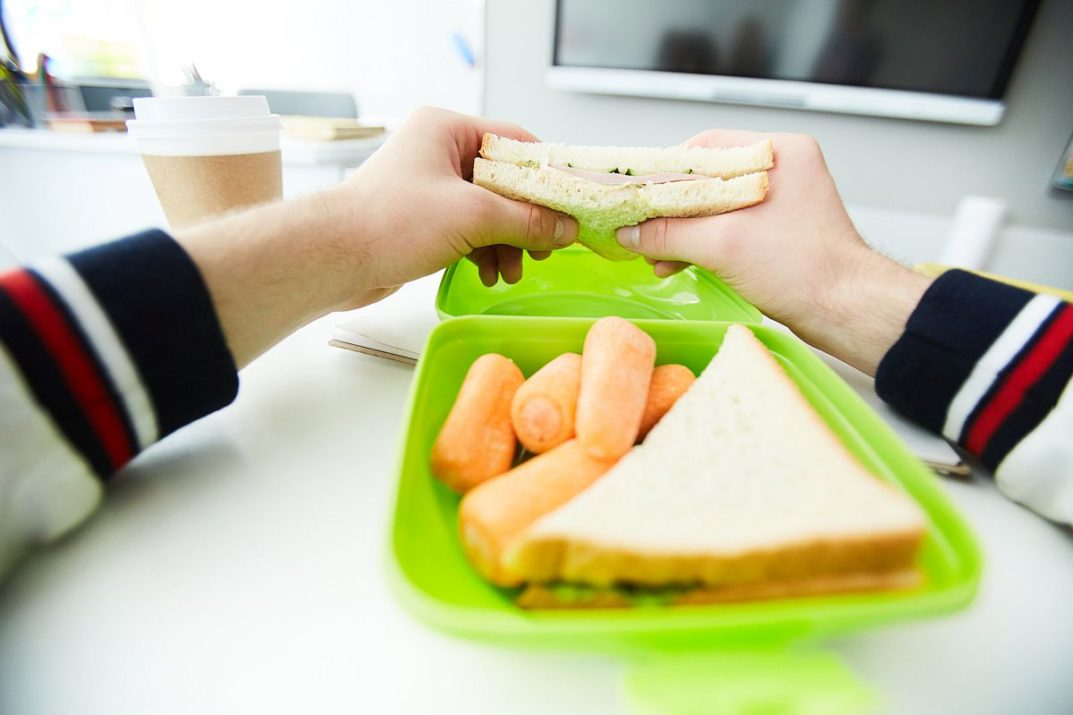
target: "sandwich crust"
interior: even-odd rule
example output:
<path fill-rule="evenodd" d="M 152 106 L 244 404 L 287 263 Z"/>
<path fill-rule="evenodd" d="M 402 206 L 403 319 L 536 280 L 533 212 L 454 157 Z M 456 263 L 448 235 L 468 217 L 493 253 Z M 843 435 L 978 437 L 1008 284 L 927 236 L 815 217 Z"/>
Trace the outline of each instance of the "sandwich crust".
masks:
<path fill-rule="evenodd" d="M 695 606 L 749 601 L 812 596 L 916 589 L 924 584 L 920 570 L 913 568 L 902 571 L 878 573 L 857 573 L 805 579 L 716 586 L 694 586 L 682 589 L 667 598 L 666 604 L 676 606 Z M 567 600 L 562 598 L 554 587 L 543 584 L 530 584 L 518 596 L 515 601 L 520 607 L 531 610 L 630 608 L 634 604 L 626 593 L 613 589 L 598 589 Z"/>
<path fill-rule="evenodd" d="M 830 579 L 862 573 L 883 573 L 904 571 L 913 567 L 923 536 L 919 530 L 908 529 L 903 531 L 848 538 L 817 539 L 806 543 L 789 543 L 769 548 L 722 554 L 713 552 L 681 553 L 636 550 L 605 543 L 581 541 L 566 537 L 538 537 L 529 541 L 509 559 L 513 569 L 533 582 L 576 581 L 599 586 L 626 584 L 645 586 L 665 586 L 671 584 L 697 584 L 714 587 L 805 580 L 812 578 Z"/>

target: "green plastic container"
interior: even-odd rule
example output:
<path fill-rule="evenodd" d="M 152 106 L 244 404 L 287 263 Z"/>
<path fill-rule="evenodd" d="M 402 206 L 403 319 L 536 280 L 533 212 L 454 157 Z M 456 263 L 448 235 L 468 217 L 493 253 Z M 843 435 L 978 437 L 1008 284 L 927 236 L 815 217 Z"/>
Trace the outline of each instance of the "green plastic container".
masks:
<path fill-rule="evenodd" d="M 404 605 L 427 624 L 459 636 L 510 646 L 610 652 L 628 657 L 622 697 L 632 715 L 691 715 L 714 712 L 839 714 L 872 711 L 882 699 L 833 655 L 815 647 L 821 637 L 956 610 L 972 601 L 982 569 L 980 553 L 969 530 L 942 494 L 935 477 L 851 388 L 795 337 L 759 325 L 763 315 L 716 277 L 695 267 L 661 280 L 644 261 L 610 262 L 583 248 L 568 248 L 540 262 L 524 257 L 522 282 L 484 287 L 474 266 L 463 260 L 446 271 L 436 299 L 437 312 L 445 321 L 430 334 L 413 384 L 389 545 L 393 588 Z M 728 323 L 747 323 L 787 371 L 813 406 L 852 451 L 879 476 L 907 493 L 925 508 L 931 526 L 919 559 L 926 585 L 912 592 L 841 595 L 690 607 L 643 607 L 622 610 L 525 612 L 514 605 L 515 590 L 497 588 L 480 578 L 465 558 L 457 532 L 458 497 L 433 478 L 428 468 L 430 449 L 472 362 L 482 353 L 497 352 L 512 358 L 527 375 L 564 351 L 579 352 L 593 319 L 607 315 L 628 317 L 655 338 L 659 363 L 681 362 L 699 374 L 717 351 Z"/>
<path fill-rule="evenodd" d="M 880 477 L 911 495 L 925 510 L 931 525 L 919 560 L 927 582 L 916 591 L 801 598 L 706 606 L 567 612 L 526 612 L 513 605 L 514 591 L 494 587 L 479 577 L 465 558 L 457 533 L 458 497 L 433 478 L 428 466 L 431 447 L 471 363 L 482 353 L 497 352 L 512 358 L 527 375 L 564 351 L 580 351 L 592 318 L 474 316 L 445 321 L 430 334 L 412 389 L 390 543 L 393 580 L 400 598 L 413 613 L 433 626 L 458 635 L 511 645 L 634 653 L 729 646 L 748 649 L 778 647 L 796 639 L 840 633 L 900 620 L 948 612 L 965 606 L 974 595 L 981 569 L 981 556 L 968 529 L 941 492 L 932 473 L 912 455 L 888 427 L 843 381 L 796 338 L 762 326 L 749 326 L 780 362 L 819 414 L 857 457 Z M 726 328 L 726 322 L 636 320 L 636 324 L 655 338 L 659 363 L 679 362 L 699 373 L 717 351 Z"/>
<path fill-rule="evenodd" d="M 481 283 L 476 266 L 468 261 L 461 261 L 446 269 L 436 300 L 436 308 L 441 319 L 469 315 L 531 315 L 566 317 L 599 317 L 614 315 L 632 319 L 711 320 L 759 324 L 763 315 L 712 273 L 693 267 L 667 278 L 656 278 L 650 265 L 641 260 L 611 262 L 581 246 L 556 251 L 544 261 L 534 261 L 527 254 L 523 259 L 523 280 L 511 286 L 501 281 L 489 289 Z"/>

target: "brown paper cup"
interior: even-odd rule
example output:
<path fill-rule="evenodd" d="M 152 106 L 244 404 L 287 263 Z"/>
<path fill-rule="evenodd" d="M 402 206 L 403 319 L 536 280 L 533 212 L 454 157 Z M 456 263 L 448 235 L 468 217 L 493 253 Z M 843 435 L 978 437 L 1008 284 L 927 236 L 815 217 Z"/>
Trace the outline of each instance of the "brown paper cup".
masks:
<path fill-rule="evenodd" d="M 270 114 L 265 97 L 243 96 L 239 97 L 175 97 L 135 99 L 136 119 L 128 122 L 129 132 L 136 138 L 146 167 L 171 228 L 178 229 L 230 211 L 282 198 L 282 172 L 279 145 L 279 116 Z"/>

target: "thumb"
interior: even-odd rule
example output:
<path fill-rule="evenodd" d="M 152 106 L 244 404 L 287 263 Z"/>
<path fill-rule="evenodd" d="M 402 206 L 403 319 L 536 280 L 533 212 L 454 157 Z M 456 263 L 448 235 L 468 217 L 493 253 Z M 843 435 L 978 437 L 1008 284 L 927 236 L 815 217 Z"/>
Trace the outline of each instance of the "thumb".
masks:
<path fill-rule="evenodd" d="M 571 217 L 541 206 L 505 198 L 485 189 L 479 189 L 484 196 L 474 216 L 477 223 L 471 231 L 471 243 L 476 247 L 498 244 L 504 244 L 532 251 L 547 251 L 567 246 L 576 240 L 578 232 L 577 222 Z"/>
<path fill-rule="evenodd" d="M 630 251 L 656 261 L 680 261 L 704 265 L 712 244 L 712 227 L 704 221 L 693 218 L 668 218 L 662 217 L 648 220 L 637 225 L 621 227 L 616 232 L 616 238 L 620 245 Z"/>

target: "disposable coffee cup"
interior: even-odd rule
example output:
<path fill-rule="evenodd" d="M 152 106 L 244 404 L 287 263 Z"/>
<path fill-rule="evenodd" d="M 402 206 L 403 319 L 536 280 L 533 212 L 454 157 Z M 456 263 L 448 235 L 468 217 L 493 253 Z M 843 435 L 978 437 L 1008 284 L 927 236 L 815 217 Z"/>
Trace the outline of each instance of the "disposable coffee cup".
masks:
<path fill-rule="evenodd" d="M 233 210 L 282 198 L 282 171 L 279 145 L 280 118 L 270 112 L 266 98 L 262 96 L 210 97 L 135 98 L 134 103 L 135 119 L 127 122 L 129 133 L 136 139 L 145 165 L 171 228 L 178 229 Z"/>

